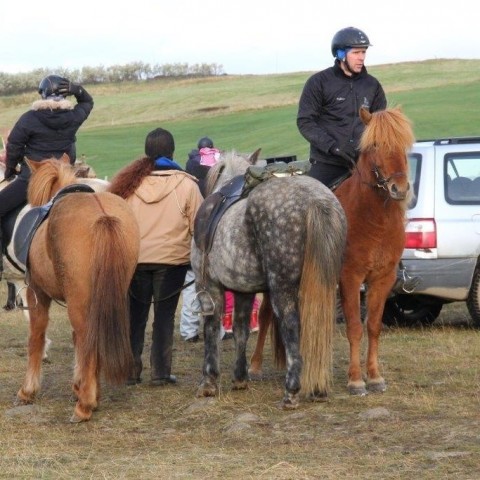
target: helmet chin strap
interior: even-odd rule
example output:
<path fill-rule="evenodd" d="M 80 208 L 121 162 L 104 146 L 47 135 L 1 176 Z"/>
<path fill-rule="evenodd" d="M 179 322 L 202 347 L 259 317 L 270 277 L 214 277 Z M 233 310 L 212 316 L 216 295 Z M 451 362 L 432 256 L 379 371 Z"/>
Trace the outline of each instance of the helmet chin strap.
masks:
<path fill-rule="evenodd" d="M 342 61 L 345 66 L 345 68 L 353 75 L 355 75 L 358 74 L 351 69 L 349 64 L 347 60 L 347 58 L 346 56 L 344 60 L 342 60 Z"/>

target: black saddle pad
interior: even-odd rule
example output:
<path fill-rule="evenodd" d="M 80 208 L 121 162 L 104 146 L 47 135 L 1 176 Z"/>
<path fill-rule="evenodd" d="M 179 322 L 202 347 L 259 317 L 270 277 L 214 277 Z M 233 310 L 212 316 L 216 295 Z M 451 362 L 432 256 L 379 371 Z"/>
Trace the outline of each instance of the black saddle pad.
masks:
<path fill-rule="evenodd" d="M 16 257 L 23 265 L 27 265 L 28 254 L 31 242 L 37 229 L 48 215 L 52 207 L 56 201 L 65 195 L 71 193 L 82 192 L 93 193 L 94 191 L 91 187 L 85 184 L 74 184 L 66 187 L 59 191 L 53 199 L 45 205 L 38 207 L 34 207 L 26 213 L 19 223 L 17 229 L 13 242 L 14 252 Z"/>
<path fill-rule="evenodd" d="M 235 177 L 218 191 L 208 196 L 201 205 L 195 218 L 194 225 L 194 240 L 197 247 L 203 252 L 208 253 L 211 248 L 215 232 L 219 221 L 227 210 L 235 203 L 246 196 L 245 179 L 245 175 L 240 175 Z"/>

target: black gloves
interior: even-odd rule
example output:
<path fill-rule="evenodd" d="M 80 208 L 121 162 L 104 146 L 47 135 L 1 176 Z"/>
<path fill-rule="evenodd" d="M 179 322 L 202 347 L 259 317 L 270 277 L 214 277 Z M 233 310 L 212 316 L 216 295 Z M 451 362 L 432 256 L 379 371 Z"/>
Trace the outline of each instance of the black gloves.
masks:
<path fill-rule="evenodd" d="M 14 167 L 7 166 L 5 170 L 4 177 L 5 180 L 9 180 L 14 177 L 17 173 L 16 168 Z"/>
<path fill-rule="evenodd" d="M 73 95 L 76 97 L 82 93 L 82 87 L 67 80 L 61 80 L 63 81 L 59 82 L 57 93 L 64 96 Z"/>
<path fill-rule="evenodd" d="M 352 149 L 343 149 L 335 145 L 329 149 L 329 153 L 332 155 L 339 157 L 346 161 L 349 166 L 356 161 L 356 155 L 354 150 Z"/>

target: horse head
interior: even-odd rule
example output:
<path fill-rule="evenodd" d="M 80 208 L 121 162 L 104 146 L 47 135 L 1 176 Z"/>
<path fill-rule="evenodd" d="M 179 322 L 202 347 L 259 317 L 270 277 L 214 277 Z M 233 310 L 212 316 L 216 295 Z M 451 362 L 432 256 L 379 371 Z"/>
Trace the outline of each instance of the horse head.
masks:
<path fill-rule="evenodd" d="M 227 152 L 221 152 L 219 160 L 215 165 L 210 168 L 206 178 L 206 191 L 207 195 L 217 190 L 224 185 L 234 177 L 245 173 L 248 167 L 255 164 L 258 160 L 261 149 L 261 147 L 250 154 L 242 154 L 235 151 Z"/>
<path fill-rule="evenodd" d="M 370 185 L 388 193 L 389 198 L 398 201 L 404 201 L 408 202 L 412 194 L 409 181 L 409 171 L 407 154 L 414 141 L 414 136 L 410 120 L 403 113 L 400 107 L 370 113 L 366 108 L 360 108 L 360 117 L 365 125 L 365 129 L 360 141 L 360 149 L 361 153 L 358 164 L 359 168 L 364 165 L 368 168 L 373 176 L 373 181 Z"/>

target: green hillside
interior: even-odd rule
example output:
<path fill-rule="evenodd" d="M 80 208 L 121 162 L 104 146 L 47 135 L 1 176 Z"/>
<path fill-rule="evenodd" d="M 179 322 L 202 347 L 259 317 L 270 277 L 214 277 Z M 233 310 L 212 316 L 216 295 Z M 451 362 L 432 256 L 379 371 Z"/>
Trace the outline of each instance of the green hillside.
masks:
<path fill-rule="evenodd" d="M 313 72 L 298 72 L 289 74 L 228 76 L 181 80 L 158 80 L 140 84 L 103 85 L 87 87 L 95 101 L 95 108 L 78 135 L 78 154 L 84 154 L 100 176 L 110 176 L 122 166 L 142 154 L 145 136 L 151 129 L 161 126 L 172 131 L 176 140 L 176 159 L 184 165 L 189 150 L 194 147 L 199 137 L 206 135 L 211 136 L 219 148 L 249 152 L 261 146 L 263 157 L 295 153 L 300 159 L 308 158 L 308 145 L 298 132 L 295 121 L 298 99 L 306 80 Z M 373 66 L 367 69 L 383 83 L 390 106 L 401 105 L 413 122 L 417 139 L 447 136 L 480 135 L 479 109 L 480 105 L 480 60 L 440 60 Z M 11 126 L 38 96 L 34 93 L 15 97 L 0 97 L 0 129 L 4 130 Z"/>

